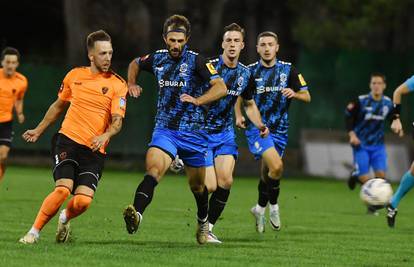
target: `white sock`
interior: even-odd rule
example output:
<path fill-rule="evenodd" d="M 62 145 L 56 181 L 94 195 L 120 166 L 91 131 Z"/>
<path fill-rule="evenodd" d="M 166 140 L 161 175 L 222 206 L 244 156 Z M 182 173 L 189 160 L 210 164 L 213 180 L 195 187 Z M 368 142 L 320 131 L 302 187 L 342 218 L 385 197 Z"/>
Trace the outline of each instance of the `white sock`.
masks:
<path fill-rule="evenodd" d="M 279 211 L 279 207 L 278 204 L 272 205 L 270 203 L 269 208 L 269 209 L 272 213 L 272 211 Z"/>
<path fill-rule="evenodd" d="M 209 231 L 212 232 L 214 225 L 210 223 L 209 224 Z"/>
<path fill-rule="evenodd" d="M 29 234 L 30 233 L 34 235 L 38 238 L 40 235 L 40 234 L 39 230 L 33 227 L 29 230 Z"/>
<path fill-rule="evenodd" d="M 139 217 L 139 221 L 141 222 L 143 217 L 142 216 L 139 212 L 136 212 L 138 217 Z"/>
<path fill-rule="evenodd" d="M 66 224 L 68 220 L 66 214 L 66 209 L 63 209 L 59 216 L 60 223 L 61 222 L 64 224 Z"/>
<path fill-rule="evenodd" d="M 258 203 L 255 208 L 258 213 L 262 215 L 264 215 L 266 207 L 261 207 Z"/>

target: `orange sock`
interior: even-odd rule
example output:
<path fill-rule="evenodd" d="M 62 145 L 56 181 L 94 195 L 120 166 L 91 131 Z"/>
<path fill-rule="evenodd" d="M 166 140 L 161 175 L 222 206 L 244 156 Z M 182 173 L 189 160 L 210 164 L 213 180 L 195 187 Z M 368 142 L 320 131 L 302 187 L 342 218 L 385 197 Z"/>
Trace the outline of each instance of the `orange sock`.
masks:
<path fill-rule="evenodd" d="M 40 231 L 57 212 L 63 203 L 70 194 L 70 190 L 65 187 L 56 187 L 54 191 L 47 196 L 44 200 L 33 225 L 34 228 Z"/>
<path fill-rule="evenodd" d="M 86 211 L 89 207 L 92 201 L 92 197 L 84 195 L 75 195 L 69 202 L 66 208 L 66 216 L 68 221 L 78 216 Z"/>

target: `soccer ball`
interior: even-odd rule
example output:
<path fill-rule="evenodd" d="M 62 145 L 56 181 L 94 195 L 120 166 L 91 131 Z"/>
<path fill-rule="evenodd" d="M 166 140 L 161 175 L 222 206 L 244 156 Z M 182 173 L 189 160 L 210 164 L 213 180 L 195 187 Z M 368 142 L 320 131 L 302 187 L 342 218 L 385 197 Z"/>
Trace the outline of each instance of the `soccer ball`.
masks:
<path fill-rule="evenodd" d="M 362 201 L 369 205 L 384 205 L 389 202 L 391 198 L 393 193 L 391 185 L 385 180 L 381 178 L 375 178 L 369 180 L 362 185 L 360 193 L 360 197 Z"/>

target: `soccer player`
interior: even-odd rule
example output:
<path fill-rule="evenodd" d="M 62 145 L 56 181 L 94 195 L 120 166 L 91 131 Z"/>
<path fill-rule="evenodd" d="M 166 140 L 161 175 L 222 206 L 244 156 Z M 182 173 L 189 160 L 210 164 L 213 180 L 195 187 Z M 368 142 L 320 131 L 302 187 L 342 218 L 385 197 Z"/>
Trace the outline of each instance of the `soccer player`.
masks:
<path fill-rule="evenodd" d="M 410 168 L 401 178 L 399 186 L 397 190 L 392 197 L 390 202 L 387 206 L 387 222 L 389 227 L 394 227 L 395 223 L 395 219 L 397 214 L 397 208 L 401 200 L 407 192 L 411 190 L 414 186 L 414 161 Z M 404 133 L 400 117 L 401 107 L 401 102 L 402 96 L 414 91 L 414 75 L 408 79 L 395 90 L 393 94 L 393 99 L 394 107 L 391 127 L 392 131 L 402 137 Z"/>
<path fill-rule="evenodd" d="M 370 94 L 362 95 L 355 100 L 349 103 L 345 111 L 346 125 L 349 137 L 349 142 L 352 147 L 354 158 L 354 163 L 355 169 L 348 181 L 348 187 L 353 191 L 358 181 L 362 184 L 369 180 L 369 171 L 371 166 L 374 171 L 375 177 L 384 179 L 387 166 L 387 157 L 384 142 L 384 125 L 385 121 L 392 113 L 393 105 L 391 99 L 383 94 L 386 87 L 386 79 L 384 75 L 379 73 L 372 73 L 370 79 Z M 373 214 L 377 214 L 376 210 L 383 207 L 368 206 L 368 213 Z"/>
<path fill-rule="evenodd" d="M 289 121 L 288 120 L 288 109 L 293 98 L 305 102 L 310 102 L 311 98 L 307 85 L 303 77 L 291 63 L 285 62 L 277 59 L 276 56 L 279 49 L 278 38 L 276 34 L 269 31 L 258 34 L 257 41 L 257 51 L 260 57 L 259 61 L 249 65 L 249 67 L 255 80 L 255 89 L 254 100 L 259 109 L 262 119 L 270 131 L 269 136 L 262 138 L 260 135 L 260 130 L 250 122 L 246 125 L 246 121 L 241 112 L 242 99 L 238 98 L 235 111 L 236 117 L 236 125 L 241 128 L 248 128 L 245 132 L 250 150 L 257 160 L 262 158 L 261 165 L 261 176 L 258 187 L 258 203 L 250 210 L 256 220 L 256 230 L 260 233 L 264 232 L 265 228 L 265 209 L 269 201 L 270 223 L 273 230 L 280 230 L 281 226 L 278 202 L 278 198 L 280 190 L 280 181 L 283 169 L 283 164 L 282 159 L 287 142 Z"/>
<path fill-rule="evenodd" d="M 143 89 L 136 84 L 136 76 L 143 70 L 154 74 L 158 82 L 158 97 L 157 112 L 155 120 L 155 127 L 146 157 L 146 174 L 136 190 L 133 206 L 129 205 L 124 211 L 124 218 L 128 233 L 132 234 L 136 232 L 141 221 L 143 212 L 152 200 L 155 188 L 165 174 L 176 155 L 179 155 L 185 164 L 191 190 L 195 198 L 198 210 L 197 215 L 198 226 L 196 234 L 197 242 L 201 244 L 207 243 L 208 229 L 208 192 L 205 186 L 205 173 L 207 146 L 207 140 L 205 135 L 202 131 L 206 119 L 204 105 L 212 102 L 226 95 L 226 85 L 220 77 L 213 65 L 200 55 L 188 49 L 187 42 L 190 36 L 190 23 L 184 16 L 174 15 L 166 19 L 163 29 L 163 36 L 167 49 L 159 50 L 146 56 L 135 59 L 129 64 L 128 77 L 129 94 L 134 97 L 138 97 Z"/>
<path fill-rule="evenodd" d="M 0 183 L 4 175 L 6 166 L 5 165 L 6 160 L 11 147 L 13 136 L 12 128 L 13 114 L 13 108 L 15 109 L 18 121 L 21 125 L 25 119 L 23 111 L 23 103 L 24 97 L 28 84 L 26 77 L 18 72 L 16 70 L 19 65 L 20 55 L 17 49 L 11 47 L 7 47 L 2 51 L 1 58 L 2 67 L 0 70 Z"/>
<path fill-rule="evenodd" d="M 59 91 L 57 100 L 50 106 L 43 119 L 36 128 L 25 132 L 22 137 L 28 142 L 36 142 L 40 136 L 65 110 L 69 106 L 59 131 L 52 140 L 52 146 L 53 174 L 55 182 L 55 189 L 44 200 L 32 227 L 26 235 L 20 239 L 21 243 L 32 244 L 38 241 L 40 231 L 57 212 L 63 203 L 72 192 L 73 196 L 67 204 L 66 208 L 61 211 L 58 221 L 58 226 L 56 237 L 56 242 L 66 242 L 69 236 L 70 228 L 70 220 L 84 213 L 90 206 L 102 174 L 105 156 L 105 148 L 112 137 L 120 131 L 126 107 L 126 100 L 127 86 L 125 81 L 110 69 L 113 51 L 110 37 L 106 32 L 99 30 L 88 35 L 87 40 L 88 57 L 90 61 L 90 67 L 81 67 L 72 69 L 65 77 Z"/>
<path fill-rule="evenodd" d="M 251 75 L 250 71 L 246 66 L 239 62 L 240 53 L 244 46 L 244 38 L 245 32 L 243 28 L 236 23 L 232 23 L 224 28 L 223 40 L 222 43 L 223 53 L 210 61 L 216 69 L 227 85 L 227 96 L 211 104 L 207 116 L 205 131 L 208 138 L 208 147 L 206 177 L 206 185 L 209 192 L 213 192 L 209 201 L 209 210 L 208 215 L 209 227 L 208 243 L 222 243 L 212 232 L 213 227 L 223 211 L 229 196 L 231 187 L 233 183 L 233 171 L 238 154 L 233 125 L 233 109 L 238 97 L 241 96 L 247 104 L 246 110 L 249 118 L 260 131 L 261 136 L 267 136 L 269 132 L 267 127 L 263 123 L 261 119 L 260 113 L 252 97 L 255 89 L 254 84 L 254 79 Z"/>

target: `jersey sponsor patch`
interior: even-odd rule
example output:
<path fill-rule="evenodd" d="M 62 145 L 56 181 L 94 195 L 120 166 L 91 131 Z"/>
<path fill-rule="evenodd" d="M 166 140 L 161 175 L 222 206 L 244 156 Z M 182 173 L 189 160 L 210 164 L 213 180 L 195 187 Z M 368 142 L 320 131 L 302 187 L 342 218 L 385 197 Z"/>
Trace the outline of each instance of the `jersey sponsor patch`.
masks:
<path fill-rule="evenodd" d="M 307 84 L 302 75 L 300 74 L 298 74 L 298 77 L 301 84 L 301 86 L 306 86 Z"/>
<path fill-rule="evenodd" d="M 212 64 L 213 63 L 206 63 L 206 65 L 210 73 L 210 74 L 215 75 L 219 74 L 218 73 L 217 71 Z"/>

